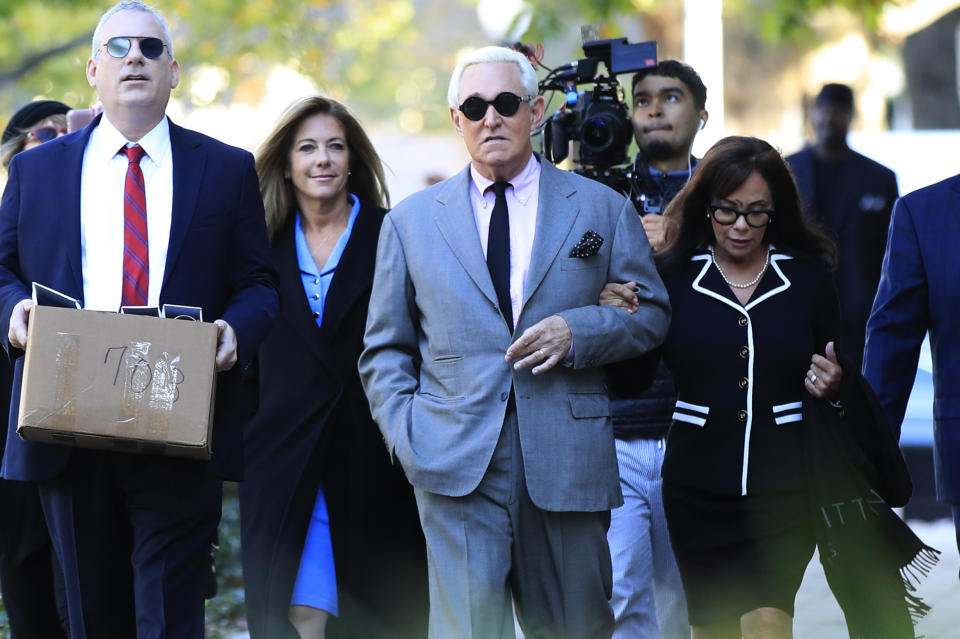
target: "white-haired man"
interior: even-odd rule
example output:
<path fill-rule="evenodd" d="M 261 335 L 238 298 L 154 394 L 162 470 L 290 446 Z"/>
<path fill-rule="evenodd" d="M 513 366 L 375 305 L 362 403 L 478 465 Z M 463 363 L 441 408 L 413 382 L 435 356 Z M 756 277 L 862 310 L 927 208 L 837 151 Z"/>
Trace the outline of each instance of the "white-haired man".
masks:
<path fill-rule="evenodd" d="M 669 305 L 638 215 L 628 200 L 603 185 L 545 164 L 533 152 L 529 134 L 541 123 L 545 108 L 532 67 L 522 55 L 501 47 L 476 49 L 455 67 L 447 96 L 454 128 L 463 138 L 472 162 L 458 175 L 411 196 L 389 213 L 382 228 L 360 371 L 371 407 L 392 455 L 400 461 L 415 490 L 428 548 L 431 638 L 514 636 L 511 598 L 526 637 L 609 638 L 614 622 L 608 601 L 611 585 L 610 557 L 605 535 L 610 509 L 622 503 L 603 365 L 644 354 L 661 343 L 669 320 Z M 598 295 L 606 282 L 639 282 L 639 311 L 597 306 Z"/>
<path fill-rule="evenodd" d="M 172 124 L 164 115 L 171 91 L 178 83 L 179 69 L 163 18 L 141 2 L 120 2 L 104 14 L 95 31 L 85 75 L 103 103 L 103 114 L 84 129 L 15 156 L 0 208 L 0 317 L 10 320 L 3 344 L 15 358 L 27 346 L 31 281 L 40 282 L 83 301 L 85 308 L 114 312 L 122 305 L 184 304 L 198 306 L 218 325 L 216 416 L 213 438 L 217 446 L 209 462 L 26 442 L 9 429 L 2 471 L 4 478 L 39 482 L 45 516 L 64 575 L 71 639 L 120 637 L 201 639 L 204 635 L 204 593 L 209 575 L 209 550 L 220 516 L 222 478 L 240 479 L 244 398 L 240 391 L 242 365 L 252 357 L 277 312 L 278 296 L 253 158 L 249 153 Z M 23 359 L 16 359 L 14 397 L 18 397 Z"/>

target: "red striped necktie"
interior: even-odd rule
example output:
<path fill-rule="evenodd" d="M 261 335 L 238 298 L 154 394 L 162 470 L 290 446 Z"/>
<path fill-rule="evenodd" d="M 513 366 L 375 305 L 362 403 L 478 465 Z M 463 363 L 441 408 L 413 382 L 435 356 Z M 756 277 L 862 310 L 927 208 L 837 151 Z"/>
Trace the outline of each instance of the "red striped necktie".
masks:
<path fill-rule="evenodd" d="M 139 162 L 146 152 L 138 145 L 121 149 L 128 159 L 128 166 L 125 179 L 124 192 L 124 249 L 122 295 L 121 305 L 142 306 L 147 305 L 149 285 L 149 261 L 145 185 Z"/>

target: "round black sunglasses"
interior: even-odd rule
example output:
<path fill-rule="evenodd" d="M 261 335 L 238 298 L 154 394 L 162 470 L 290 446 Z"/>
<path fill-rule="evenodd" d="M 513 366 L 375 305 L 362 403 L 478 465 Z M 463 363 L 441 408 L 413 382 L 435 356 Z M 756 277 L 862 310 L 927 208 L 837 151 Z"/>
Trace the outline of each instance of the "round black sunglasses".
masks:
<path fill-rule="evenodd" d="M 513 116 L 518 110 L 521 103 L 530 101 L 533 97 L 529 96 L 523 98 L 511 92 L 500 92 L 493 100 L 489 101 L 477 96 L 472 96 L 468 98 L 459 106 L 459 110 L 469 119 L 473 121 L 479 121 L 484 118 L 487 112 L 488 106 L 492 105 L 499 114 L 505 117 Z"/>

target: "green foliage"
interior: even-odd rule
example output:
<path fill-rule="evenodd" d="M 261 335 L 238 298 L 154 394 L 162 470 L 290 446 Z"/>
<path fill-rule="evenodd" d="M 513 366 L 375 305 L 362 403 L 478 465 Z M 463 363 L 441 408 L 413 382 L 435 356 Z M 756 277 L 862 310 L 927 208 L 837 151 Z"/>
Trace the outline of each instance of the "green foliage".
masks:
<path fill-rule="evenodd" d="M 4 607 L 2 598 L 0 598 L 0 639 L 10 639 L 9 630 L 9 624 L 6 612 Z"/>
<path fill-rule="evenodd" d="M 754 26 L 765 41 L 772 43 L 784 41 L 795 44 L 809 44 L 817 39 L 810 18 L 820 11 L 832 9 L 843 9 L 860 19 L 868 32 L 876 29 L 883 7 L 893 0 L 728 0 L 724 5 L 725 14 L 734 15 L 745 20 L 747 25 Z"/>
<path fill-rule="evenodd" d="M 214 554 L 217 577 L 217 595 L 206 603 L 207 639 L 221 639 L 235 635 L 246 630 L 246 625 L 240 547 L 240 518 L 236 483 L 226 482 L 224 488 L 222 515 L 219 530 L 219 548 Z"/>
<path fill-rule="evenodd" d="M 388 120 L 402 114 L 427 124 L 449 125 L 437 76 L 450 70 L 452 52 L 434 48 L 422 32 L 423 16 L 415 16 L 415 0 L 225 0 L 155 0 L 154 4 L 166 17 L 172 32 L 175 53 L 181 65 L 181 85 L 174 94 L 184 100 L 186 108 L 240 100 L 254 105 L 264 96 L 266 79 L 273 66 L 282 63 L 314 81 L 323 92 L 347 102 L 364 115 Z M 110 2 L 87 0 L 0 0 L 0 113 L 7 116 L 24 103 L 38 97 L 57 99 L 76 107 L 86 107 L 95 100 L 95 93 L 87 84 L 84 73 L 93 27 Z M 217 91 L 194 91 L 200 69 L 214 69 L 222 80 Z M 56 52 L 64 43 L 75 43 L 64 52 Z M 26 63 L 37 58 L 43 60 L 33 67 Z"/>
<path fill-rule="evenodd" d="M 876 28 L 883 7 L 896 0 L 723 0 L 724 16 L 759 32 L 766 41 L 773 43 L 805 44 L 814 37 L 810 18 L 819 11 L 836 8 L 844 9 L 859 17 L 868 31 Z M 618 16 L 642 13 L 652 14 L 668 4 L 677 5 L 681 0 L 574 0 L 560 4 L 554 0 L 526 0 L 532 8 L 533 19 L 524 39 L 536 40 L 568 30 L 571 24 L 596 23 L 601 24 L 601 37 L 618 37 L 619 33 L 615 21 Z"/>

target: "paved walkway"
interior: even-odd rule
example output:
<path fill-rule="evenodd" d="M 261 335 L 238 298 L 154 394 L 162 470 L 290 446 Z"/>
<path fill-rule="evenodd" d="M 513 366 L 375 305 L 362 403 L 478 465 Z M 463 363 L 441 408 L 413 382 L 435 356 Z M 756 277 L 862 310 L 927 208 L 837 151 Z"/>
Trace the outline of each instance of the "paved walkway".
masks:
<path fill-rule="evenodd" d="M 917 635 L 932 639 L 960 638 L 960 582 L 958 578 L 960 562 L 952 520 L 945 519 L 933 522 L 909 521 L 910 526 L 925 543 L 941 551 L 940 561 L 919 585 L 918 592 L 932 609 L 917 626 Z M 794 627 L 796 639 L 848 639 L 846 629 L 841 611 L 828 588 L 819 560 L 816 556 L 810 563 L 797 598 Z"/>
<path fill-rule="evenodd" d="M 932 608 L 930 612 L 917 626 L 917 635 L 930 639 L 960 639 L 960 582 L 958 578 L 960 563 L 952 520 L 944 519 L 933 522 L 909 521 L 910 526 L 925 543 L 941 551 L 940 562 L 921 583 L 917 591 Z M 794 629 L 795 639 L 847 639 L 848 635 L 841 611 L 828 588 L 819 559 L 815 556 L 809 566 L 797 597 Z M 238 634 L 229 639 L 248 639 L 248 635 Z"/>

